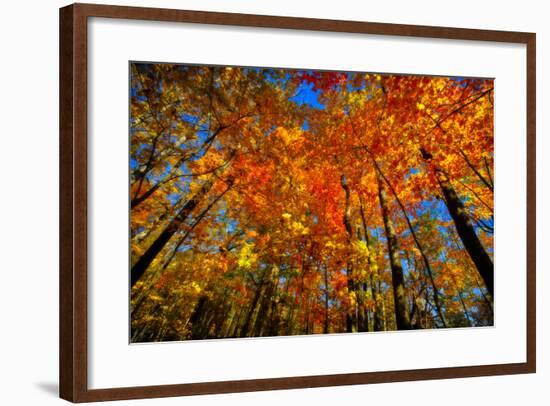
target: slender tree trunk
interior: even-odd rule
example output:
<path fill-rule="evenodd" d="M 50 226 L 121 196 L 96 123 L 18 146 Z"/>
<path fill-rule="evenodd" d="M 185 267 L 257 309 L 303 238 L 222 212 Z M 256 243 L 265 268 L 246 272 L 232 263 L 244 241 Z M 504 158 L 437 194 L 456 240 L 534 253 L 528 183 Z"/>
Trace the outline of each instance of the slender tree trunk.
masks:
<path fill-rule="evenodd" d="M 357 323 L 358 318 L 357 315 L 357 299 L 356 284 L 353 277 L 353 265 L 350 258 L 347 262 L 346 274 L 347 278 L 348 292 L 351 296 L 352 292 L 355 296 L 355 300 L 352 307 L 351 305 L 346 316 L 346 332 L 358 332 Z M 351 202 L 350 204 L 351 196 L 350 189 L 344 174 L 341 177 L 341 184 L 345 194 L 345 204 L 343 217 L 343 221 L 348 237 L 348 244 L 351 244 L 353 236 L 351 221 Z"/>
<path fill-rule="evenodd" d="M 480 276 L 476 269 L 474 269 L 469 261 L 462 261 L 462 264 L 467 270 L 472 272 L 472 276 L 476 284 L 476 285 L 480 292 L 487 309 L 488 313 L 491 317 L 494 317 L 493 303 L 486 293 L 485 294 L 486 289 L 483 285 L 483 282 L 480 282 Z M 451 235 L 451 239 L 454 245 L 458 250 L 462 249 L 458 240 Z"/>
<path fill-rule="evenodd" d="M 463 244 L 476 267 L 485 284 L 490 295 L 494 298 L 494 272 L 493 263 L 480 241 L 474 229 L 466 212 L 464 205 L 458 196 L 454 188 L 451 184 L 446 174 L 439 168 L 434 165 L 437 180 L 443 193 L 446 205 L 453 220 L 458 234 Z M 426 161 L 430 161 L 432 157 L 429 153 L 422 149 L 421 152 L 423 157 Z"/>
<path fill-rule="evenodd" d="M 440 300 L 438 288 L 436 287 L 433 274 L 430 263 L 421 244 L 419 239 L 417 237 L 407 212 L 400 198 L 374 158 L 375 157 L 371 154 L 372 159 L 379 176 L 383 179 L 392 193 L 402 212 L 414 242 L 420 253 L 422 258 L 432 286 L 435 306 L 439 317 L 444 327 L 447 327 L 447 322 L 443 312 Z"/>
<path fill-rule="evenodd" d="M 324 334 L 328 334 L 329 332 L 329 322 L 330 324 L 329 315 L 329 300 L 328 271 L 328 267 L 325 265 L 323 266 L 324 270 L 324 283 L 325 287 L 324 304 L 325 315 L 324 319 L 323 330 Z"/>
<path fill-rule="evenodd" d="M 370 311 L 367 305 L 367 293 L 369 290 L 368 282 L 363 279 L 356 282 L 357 308 L 357 328 L 359 332 L 368 332 L 370 328 Z M 356 237 L 358 241 L 362 239 L 361 227 L 357 226 L 356 231 Z"/>
<path fill-rule="evenodd" d="M 131 270 L 131 286 L 134 286 L 138 280 L 142 277 L 146 270 L 159 253 L 164 247 L 195 208 L 203 199 L 210 190 L 214 182 L 214 178 L 210 178 L 200 189 L 180 210 L 177 214 L 146 251 L 133 266 Z"/>
<path fill-rule="evenodd" d="M 385 228 L 388 248 L 388 252 L 392 276 L 392 281 L 394 301 L 396 324 L 398 330 L 407 330 L 411 329 L 411 325 L 409 316 L 408 303 L 405 289 L 403 271 L 400 261 L 397 244 L 397 239 L 392 220 L 391 220 L 388 206 L 386 192 L 381 179 L 379 172 L 377 172 L 378 190 L 381 210 Z"/>
<path fill-rule="evenodd" d="M 490 174 L 489 175 L 489 180 L 485 179 L 485 177 L 480 173 L 469 159 L 467 155 L 461 150 L 459 150 L 459 154 L 463 157 L 465 161 L 470 168 L 477 176 L 484 185 L 492 192 L 494 192 L 494 186 L 491 179 Z"/>
<path fill-rule="evenodd" d="M 234 321 L 236 316 L 236 312 L 235 310 L 232 302 L 230 302 L 229 305 L 229 309 L 227 313 L 227 317 L 224 321 L 223 326 L 220 337 L 225 338 L 227 337 L 231 327 Z"/>
<path fill-rule="evenodd" d="M 303 334 L 309 334 L 310 318 L 311 309 L 310 306 L 310 302 L 309 291 L 308 294 L 305 300 L 305 305 L 306 311 L 304 320 L 304 324 L 302 326 L 302 330 Z"/>
<path fill-rule="evenodd" d="M 373 331 L 383 331 L 384 329 L 383 322 L 381 317 L 382 311 L 381 307 L 383 299 L 381 297 L 375 279 L 379 279 L 379 269 L 376 263 L 373 252 L 365 217 L 363 203 L 362 199 L 360 199 L 360 212 L 366 246 L 368 250 L 367 257 L 367 261 L 369 268 L 370 293 L 375 305 L 373 312 Z"/>
<path fill-rule="evenodd" d="M 472 323 L 468 310 L 465 303 L 463 299 L 463 296 L 461 291 L 458 292 L 460 301 L 463 308 L 464 315 L 466 319 L 468 326 L 468 327 L 472 327 L 473 324 Z"/>
<path fill-rule="evenodd" d="M 270 315 L 268 335 L 271 336 L 277 336 L 280 334 L 281 320 L 281 313 L 279 301 L 276 299 L 276 295 L 272 295 Z"/>
<path fill-rule="evenodd" d="M 268 321 L 267 317 L 275 288 L 275 283 L 273 279 L 275 275 L 275 271 L 272 271 L 269 279 L 266 285 L 256 318 L 255 323 L 253 329 L 253 337 L 260 337 L 264 328 Z"/>
<path fill-rule="evenodd" d="M 204 338 L 203 324 L 207 311 L 209 299 L 206 295 L 202 295 L 199 299 L 194 309 L 189 321 L 192 325 L 191 330 L 192 328 L 191 335 L 192 339 L 200 339 Z"/>
<path fill-rule="evenodd" d="M 369 323 L 368 312 L 366 308 L 365 297 L 366 299 L 366 292 L 368 288 L 366 281 L 365 283 L 358 283 L 355 290 L 357 299 L 357 331 L 362 332 L 369 331 Z"/>
<path fill-rule="evenodd" d="M 218 301 L 217 306 L 215 312 L 214 322 L 215 326 L 215 337 L 219 338 L 223 337 L 224 330 L 226 322 L 229 319 L 231 310 L 231 305 L 228 301 L 228 288 L 225 288 L 221 301 Z"/>
<path fill-rule="evenodd" d="M 350 306 L 346 315 L 346 332 L 357 332 L 357 313 L 356 309 L 357 305 L 356 300 L 356 293 L 355 284 L 353 278 L 353 268 L 351 263 L 348 263 L 346 271 L 348 292 L 351 297 L 351 293 L 355 294 L 355 300 Z"/>
<path fill-rule="evenodd" d="M 438 289 L 436 287 L 431 266 L 423 248 L 418 238 L 417 237 L 406 210 L 394 188 L 382 171 L 371 151 L 365 147 L 365 149 L 371 158 L 376 171 L 378 179 L 382 178 L 394 196 L 402 212 L 409 229 L 413 238 L 414 243 L 420 252 L 427 272 L 432 286 L 435 304 L 438 315 L 444 327 L 447 327 L 447 322 L 443 313 L 440 301 Z"/>
<path fill-rule="evenodd" d="M 363 307 L 364 311 L 364 318 L 365 316 L 364 323 L 364 329 L 360 331 L 374 331 L 374 327 L 371 327 L 371 321 L 370 310 L 365 306 Z M 366 292 L 368 288 L 365 283 L 365 287 L 364 291 Z"/>
<path fill-rule="evenodd" d="M 380 318 L 382 327 L 380 331 L 387 331 L 386 307 L 384 295 L 382 295 L 382 289 L 379 283 L 378 289 L 378 293 L 380 300 L 381 317 Z"/>
<path fill-rule="evenodd" d="M 483 288 L 480 283 L 478 279 L 478 277 L 476 274 L 475 278 L 476 284 L 480 292 L 487 307 L 488 313 L 491 317 L 491 321 L 493 317 L 494 319 L 494 310 L 492 301 L 489 299 L 485 293 Z"/>
<path fill-rule="evenodd" d="M 251 332 L 253 326 L 254 318 L 255 311 L 260 300 L 262 296 L 263 286 L 264 288 L 265 280 L 265 270 L 262 276 L 253 298 L 250 305 L 245 321 L 241 329 L 240 336 L 243 337 L 247 337 Z"/>
<path fill-rule="evenodd" d="M 236 314 L 228 330 L 228 332 L 226 336 L 232 338 L 240 336 L 238 335 L 239 331 L 238 331 L 241 320 L 241 319 L 243 312 L 243 308 L 241 307 Z"/>
<path fill-rule="evenodd" d="M 184 234 L 178 241 L 174 248 L 173 248 L 172 252 L 162 267 L 163 272 L 169 265 L 176 255 L 180 247 L 186 240 L 195 228 L 202 220 L 210 210 L 232 187 L 232 183 L 229 183 L 225 190 L 220 194 L 196 217 L 194 221 Z"/>

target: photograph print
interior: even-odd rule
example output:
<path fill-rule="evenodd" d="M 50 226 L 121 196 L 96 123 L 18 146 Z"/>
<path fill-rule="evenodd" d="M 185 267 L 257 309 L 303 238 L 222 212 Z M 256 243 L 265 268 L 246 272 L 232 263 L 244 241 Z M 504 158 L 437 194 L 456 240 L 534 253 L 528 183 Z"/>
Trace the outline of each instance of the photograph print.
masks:
<path fill-rule="evenodd" d="M 217 339 L 484 327 L 493 325 L 494 135 L 494 79 L 275 68 L 129 62 L 130 343 Z"/>

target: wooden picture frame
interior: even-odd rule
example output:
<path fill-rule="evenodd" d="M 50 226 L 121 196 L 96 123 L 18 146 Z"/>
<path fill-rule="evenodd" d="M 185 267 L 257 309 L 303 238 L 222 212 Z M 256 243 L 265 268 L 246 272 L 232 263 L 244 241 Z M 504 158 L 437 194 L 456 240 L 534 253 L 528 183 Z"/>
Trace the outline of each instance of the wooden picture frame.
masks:
<path fill-rule="evenodd" d="M 60 335 L 60 397 L 73 402 L 84 402 L 253 391 L 318 387 L 375 383 L 532 373 L 536 371 L 536 188 L 535 180 L 536 70 L 535 33 L 529 33 L 360 22 L 192 11 L 84 4 L 75 4 L 60 9 Z M 406 370 L 260 379 L 101 389 L 88 389 L 88 293 L 88 250 L 87 246 L 88 176 L 87 142 L 88 108 L 88 37 L 87 33 L 88 21 L 91 17 L 118 19 L 210 24 L 243 27 L 279 28 L 347 33 L 525 44 L 527 48 L 526 72 L 527 103 L 526 107 L 527 127 L 527 211 L 526 216 L 527 232 L 526 293 L 527 297 L 526 362 L 522 363 Z"/>

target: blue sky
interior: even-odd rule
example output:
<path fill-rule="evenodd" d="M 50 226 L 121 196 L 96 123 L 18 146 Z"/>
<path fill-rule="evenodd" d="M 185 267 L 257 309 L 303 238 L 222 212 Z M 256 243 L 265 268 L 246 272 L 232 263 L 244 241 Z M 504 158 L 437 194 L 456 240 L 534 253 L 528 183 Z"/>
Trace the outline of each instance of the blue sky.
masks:
<path fill-rule="evenodd" d="M 313 90 L 313 83 L 302 82 L 298 87 L 295 95 L 290 100 L 300 105 L 304 104 L 317 109 L 324 109 L 325 106 L 319 102 L 318 97 L 319 99 L 320 90 Z"/>

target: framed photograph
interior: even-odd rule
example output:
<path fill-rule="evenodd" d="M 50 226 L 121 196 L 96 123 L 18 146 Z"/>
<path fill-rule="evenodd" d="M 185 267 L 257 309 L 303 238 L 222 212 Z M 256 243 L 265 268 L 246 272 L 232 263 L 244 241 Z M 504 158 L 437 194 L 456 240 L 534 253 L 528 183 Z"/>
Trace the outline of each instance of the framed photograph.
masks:
<path fill-rule="evenodd" d="M 83 4 L 74 4 L 60 9 L 60 396 L 72 402 L 82 402 L 527 373 L 535 373 L 535 34 L 527 33 Z"/>

